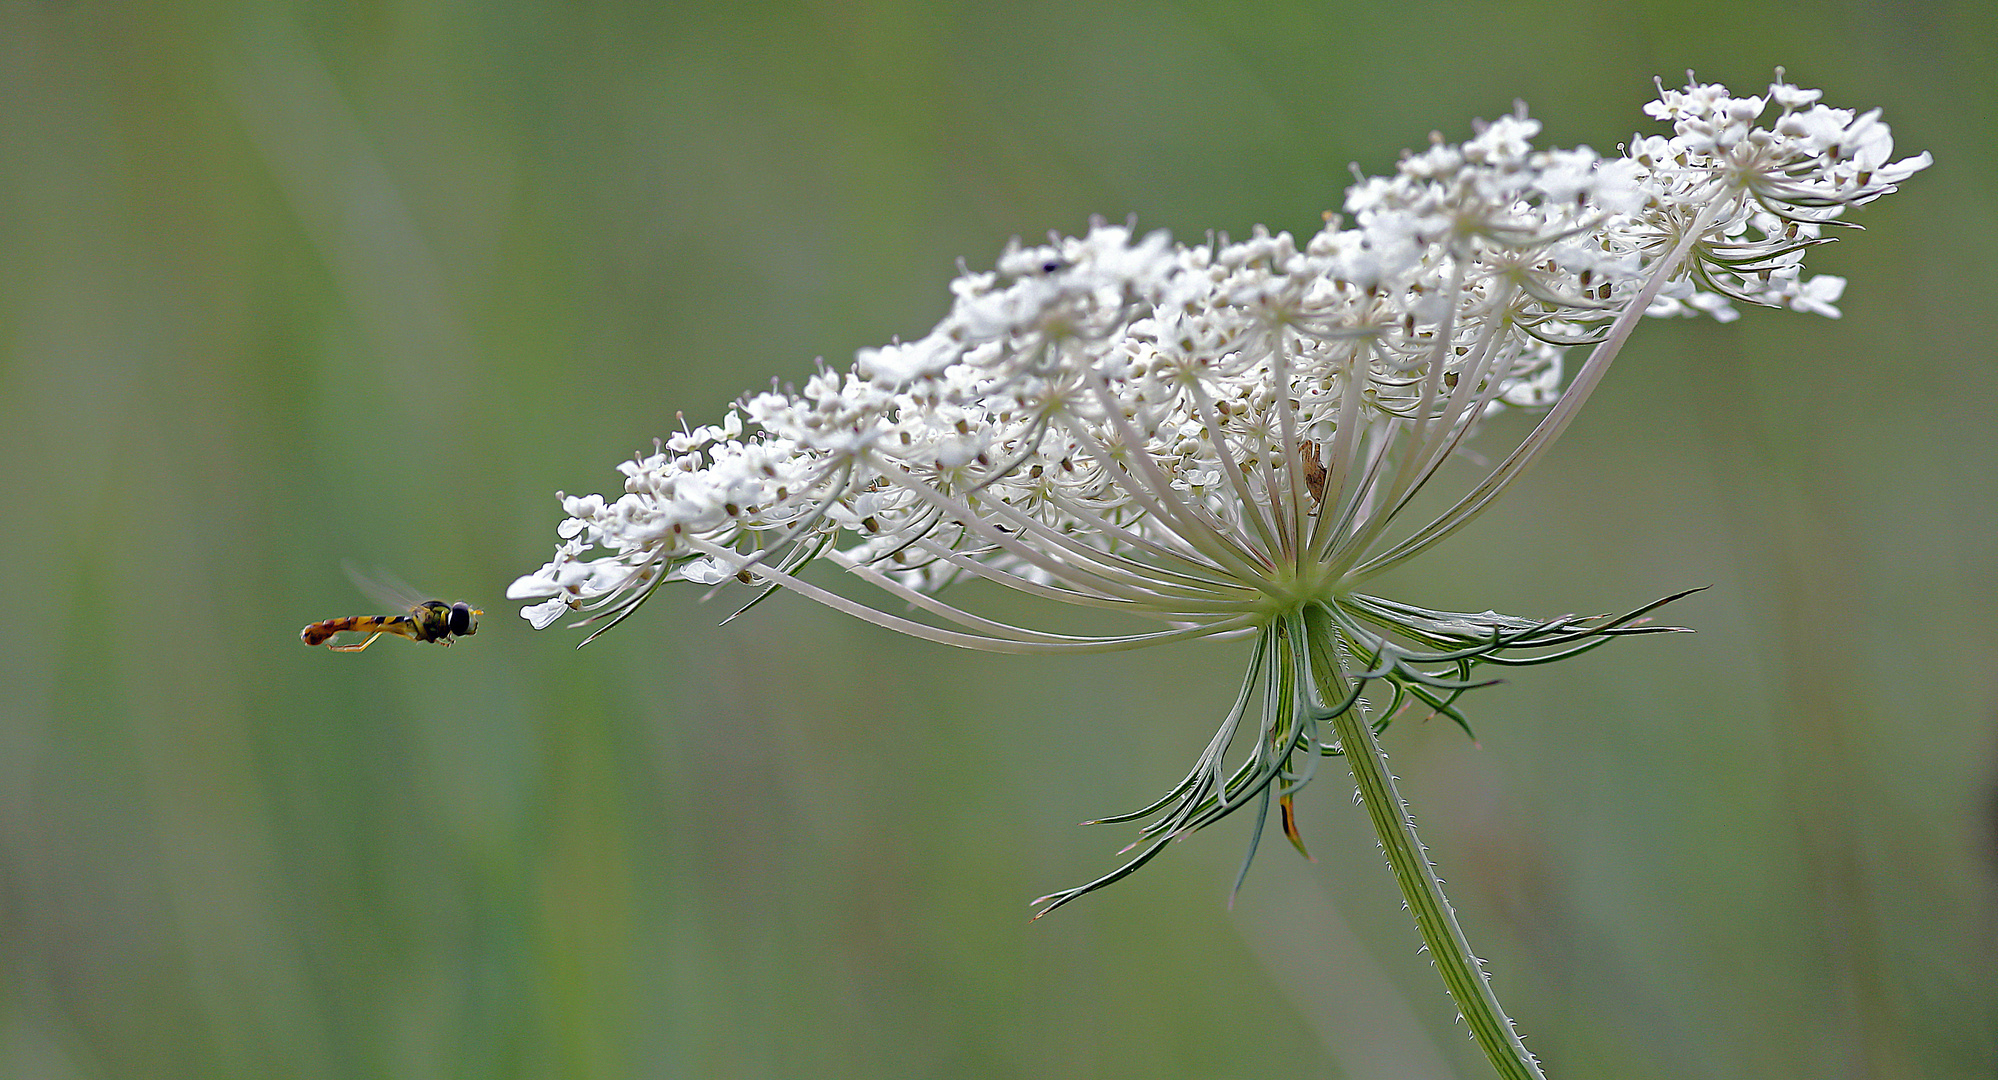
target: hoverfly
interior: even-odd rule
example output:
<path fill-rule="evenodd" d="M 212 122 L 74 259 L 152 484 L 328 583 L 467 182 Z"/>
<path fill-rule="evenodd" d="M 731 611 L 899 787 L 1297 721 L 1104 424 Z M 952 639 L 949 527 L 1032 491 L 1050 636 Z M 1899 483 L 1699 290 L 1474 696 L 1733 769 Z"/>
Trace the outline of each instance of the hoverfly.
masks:
<path fill-rule="evenodd" d="M 348 574 L 362 590 L 381 603 L 406 609 L 409 614 L 384 616 L 361 615 L 335 618 L 312 623 L 301 630 L 301 641 L 310 646 L 325 644 L 333 651 L 357 652 L 365 649 L 383 634 L 393 634 L 418 642 L 433 642 L 448 646 L 454 637 L 470 636 L 477 631 L 477 617 L 484 613 L 462 601 L 447 604 L 441 600 L 423 598 L 399 583 L 394 587 L 386 586 L 361 574 L 351 566 L 346 566 Z M 332 644 L 333 639 L 343 631 L 369 635 L 358 643 Z"/>

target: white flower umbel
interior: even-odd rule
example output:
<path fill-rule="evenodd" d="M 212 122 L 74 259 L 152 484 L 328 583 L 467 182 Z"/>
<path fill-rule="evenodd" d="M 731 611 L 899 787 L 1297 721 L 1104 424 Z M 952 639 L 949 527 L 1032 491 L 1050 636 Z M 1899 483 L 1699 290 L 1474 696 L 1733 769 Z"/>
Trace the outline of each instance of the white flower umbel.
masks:
<path fill-rule="evenodd" d="M 821 370 L 800 389 L 751 394 L 715 425 L 686 429 L 623 466 L 622 495 L 567 497 L 555 559 L 508 590 L 537 629 L 573 611 L 614 625 L 667 581 L 792 591 L 891 630 L 949 645 L 1011 653 L 1112 651 L 1201 637 L 1250 641 L 1248 674 L 1216 734 L 1179 786 L 1126 821 L 1149 816 L 1137 855 L 1111 875 L 1042 900 L 1045 911 L 1130 873 L 1173 839 L 1247 806 L 1261 823 L 1273 799 L 1294 842 L 1290 803 L 1321 755 L 1345 753 L 1423 932 L 1476 1036 L 1505 1076 L 1537 1076 L 1443 902 L 1373 736 L 1406 705 L 1453 717 L 1478 665 L 1546 662 L 1638 630 L 1635 616 L 1537 620 L 1421 608 L 1366 595 L 1368 580 L 1439 542 L 1491 504 L 1570 422 L 1642 316 L 1707 314 L 1731 320 L 1739 303 L 1836 315 L 1842 280 L 1802 275 L 1802 258 L 1849 207 L 1875 199 L 1929 163 L 1926 154 L 1892 163 L 1887 126 L 1781 82 L 1755 98 L 1696 83 L 1645 106 L 1673 134 L 1635 137 L 1622 156 L 1532 147 L 1540 126 L 1521 112 L 1403 157 L 1393 176 L 1360 180 L 1323 230 L 1300 243 L 1284 232 L 1185 246 L 1098 222 L 1086 236 L 1006 249 L 993 271 L 960 275 L 949 314 L 923 338 L 862 351 L 850 371 Z M 1409 503 L 1493 413 L 1509 407 L 1547 410 L 1536 428 L 1433 520 L 1402 522 Z M 1079 637 L 983 617 L 942 598 L 960 578 L 979 578 L 1045 600 L 1133 616 L 1127 633 Z M 867 597 L 806 569 L 819 560 Z"/>

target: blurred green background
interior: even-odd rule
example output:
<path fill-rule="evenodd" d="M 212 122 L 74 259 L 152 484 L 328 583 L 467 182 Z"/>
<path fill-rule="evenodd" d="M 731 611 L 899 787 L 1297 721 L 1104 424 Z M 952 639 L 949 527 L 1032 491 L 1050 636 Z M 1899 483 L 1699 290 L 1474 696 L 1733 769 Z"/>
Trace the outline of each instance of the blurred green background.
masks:
<path fill-rule="evenodd" d="M 720 629 L 722 608 L 670 593 L 582 653 L 573 632 L 530 633 L 501 592 L 553 550 L 557 490 L 616 490 L 615 462 L 743 392 L 934 323 L 957 257 L 985 266 L 1006 240 L 1128 215 L 1189 240 L 1258 223 L 1309 233 L 1360 167 L 1529 101 L 1549 144 L 1612 147 L 1640 128 L 1653 74 L 1761 88 L 1777 64 L 1839 106 L 1884 107 L 1902 148 L 1938 161 L 1815 262 L 1851 279 L 1842 322 L 1756 310 L 1737 323 L 1647 325 L 1568 438 L 1508 501 L 1397 579 L 1392 596 L 1435 606 L 1540 614 L 1625 608 L 1688 585 L 1714 585 L 1673 612 L 1699 635 L 1635 640 L 1478 695 L 1479 746 L 1444 723 L 1398 725 L 1387 742 L 1463 916 L 1530 1042 L 1558 1077 L 1991 1077 L 1997 1068 L 1993 827 L 1998 729 L 1998 368 L 1992 364 L 1998 269 L 1998 24 L 1985 4 L 897 3 L 735 4 L 0 4 L 0 566 L 11 602 L 0 637 L 0 1077 L 1480 1077 L 1336 764 L 1300 804 L 1314 865 L 1271 843 L 1232 911 L 1224 904 L 1247 822 L 1204 832 L 1131 881 L 1030 925 L 1025 900 L 1104 870 L 1130 835 L 1071 823 L 1141 803 L 1180 775 L 1231 696 L 1247 646 L 1182 647 L 1082 661 L 987 657 L 906 641 L 785 596 Z M 303 623 L 370 609 L 338 569 L 347 558 L 487 609 L 481 634 L 449 651 L 392 641 L 350 657 L 298 645 Z"/>

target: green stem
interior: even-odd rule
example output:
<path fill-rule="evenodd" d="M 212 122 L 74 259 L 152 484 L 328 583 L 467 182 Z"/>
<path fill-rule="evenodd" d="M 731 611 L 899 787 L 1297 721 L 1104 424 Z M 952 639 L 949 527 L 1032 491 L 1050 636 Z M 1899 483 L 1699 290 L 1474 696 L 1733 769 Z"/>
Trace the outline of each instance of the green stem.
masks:
<path fill-rule="evenodd" d="M 1384 751 L 1358 702 L 1330 719 L 1358 786 L 1359 795 L 1427 949 L 1473 1036 L 1498 1074 L 1508 1080 L 1544 1080 L 1544 1076 L 1500 1006 L 1487 977 L 1443 893 L 1442 886 L 1416 834 L 1415 823 L 1397 789 Z M 1307 608 L 1303 619 L 1310 663 L 1321 701 L 1344 701 L 1350 689 L 1336 649 L 1336 633 L 1329 618 L 1315 608 Z"/>

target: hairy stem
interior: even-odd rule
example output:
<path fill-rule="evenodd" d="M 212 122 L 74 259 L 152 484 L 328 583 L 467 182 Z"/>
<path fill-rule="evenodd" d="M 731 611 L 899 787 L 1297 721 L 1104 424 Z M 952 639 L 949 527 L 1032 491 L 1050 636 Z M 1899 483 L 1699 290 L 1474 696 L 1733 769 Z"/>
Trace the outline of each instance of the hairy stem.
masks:
<path fill-rule="evenodd" d="M 1365 705 L 1357 702 L 1350 708 L 1329 717 L 1378 839 L 1430 955 L 1471 1032 L 1499 1076 L 1512 1080 L 1544 1080 L 1544 1075 L 1501 1008 L 1488 979 L 1443 892 L 1442 885 L 1417 836 L 1413 818 L 1398 791 L 1384 751 L 1364 713 Z M 1322 703 L 1346 701 L 1351 688 L 1339 660 L 1333 623 L 1320 609 L 1308 608 L 1303 619 L 1312 674 Z"/>

